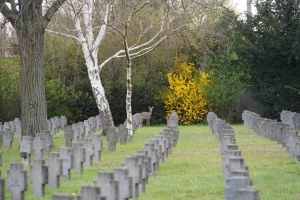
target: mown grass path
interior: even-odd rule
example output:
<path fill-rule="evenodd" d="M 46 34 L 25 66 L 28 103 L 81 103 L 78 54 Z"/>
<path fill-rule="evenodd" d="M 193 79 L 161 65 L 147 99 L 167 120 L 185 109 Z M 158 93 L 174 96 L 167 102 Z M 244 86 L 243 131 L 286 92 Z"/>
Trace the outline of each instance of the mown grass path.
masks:
<path fill-rule="evenodd" d="M 179 126 L 180 136 L 177 146 L 173 149 L 171 154 L 160 167 L 156 177 L 150 178 L 146 188 L 146 193 L 142 194 L 139 199 L 144 200 L 195 199 L 206 200 L 224 199 L 225 180 L 221 168 L 220 142 L 216 139 L 207 125 L 198 125 L 196 126 Z M 244 159 L 245 163 L 249 166 L 249 175 L 260 194 L 261 200 L 283 200 L 300 199 L 300 169 L 297 159 L 290 159 L 284 148 L 274 142 L 256 135 L 253 131 L 242 125 L 232 125 L 235 131 L 237 143 Z M 106 138 L 104 138 L 104 149 L 102 153 L 102 161 L 94 163 L 92 167 L 84 170 L 84 174 L 71 173 L 71 180 L 61 180 L 61 184 L 60 188 L 52 189 L 46 184 L 46 196 L 42 198 L 32 196 L 32 185 L 28 183 L 29 189 L 25 194 L 25 199 L 30 200 L 40 199 L 47 200 L 51 200 L 51 193 L 72 193 L 76 195 L 80 194 L 81 190 L 81 185 L 92 185 L 97 176 L 97 171 L 111 171 L 122 164 L 127 156 L 131 156 L 144 147 L 144 144 L 151 140 L 156 135 L 160 133 L 167 126 L 156 126 L 152 127 L 144 127 L 137 130 L 133 141 L 124 146 L 117 145 L 117 152 L 108 152 Z M 15 136 L 13 148 L 6 151 L 4 144 L 0 147 L 3 155 L 3 166 L 0 166 L 1 176 L 6 178 L 8 168 L 10 162 L 21 162 L 18 147 L 18 141 Z M 61 132 L 53 137 L 56 145 L 55 151 L 59 151 L 60 146 L 64 146 L 63 132 Z M 10 200 L 10 193 L 6 188 L 6 199 Z M 28 171 L 28 179 L 30 171 L 29 167 L 25 167 Z"/>

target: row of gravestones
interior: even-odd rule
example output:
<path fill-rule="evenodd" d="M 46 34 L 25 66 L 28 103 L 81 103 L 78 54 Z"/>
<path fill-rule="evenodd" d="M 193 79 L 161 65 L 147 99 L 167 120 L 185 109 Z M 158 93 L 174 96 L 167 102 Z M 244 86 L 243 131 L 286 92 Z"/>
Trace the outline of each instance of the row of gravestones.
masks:
<path fill-rule="evenodd" d="M 300 139 L 298 135 L 298 132 L 293 127 L 288 124 L 275 120 L 262 118 L 257 114 L 253 112 L 246 110 L 244 111 L 243 112 L 242 117 L 245 126 L 251 129 L 253 129 L 256 134 L 263 137 L 268 138 L 272 141 L 275 141 L 283 146 L 289 154 L 290 158 L 298 158 L 299 160 L 300 152 Z"/>
<path fill-rule="evenodd" d="M 82 190 L 81 195 L 76 198 L 79 200 L 82 199 L 96 200 L 101 199 L 123 200 L 131 198 L 134 199 L 138 199 L 139 194 L 145 192 L 145 187 L 150 176 L 155 176 L 160 164 L 162 164 L 167 157 L 172 153 L 172 147 L 176 146 L 179 137 L 178 124 L 178 117 L 175 112 L 168 120 L 168 128 L 164 129 L 160 134 L 155 136 L 152 140 L 144 145 L 144 148 L 132 156 L 127 157 L 121 167 L 113 169 L 113 172 L 98 172 L 98 178 L 94 181 L 93 186 L 82 186 Z M 77 197 L 71 194 L 52 194 L 52 200 L 73 200 Z M 176 126 L 174 125 L 177 120 Z"/>
<path fill-rule="evenodd" d="M 26 138 L 27 143 L 23 142 L 23 136 L 20 144 L 21 154 L 26 152 L 26 159 L 23 157 L 23 163 L 11 163 L 8 173 L 8 188 L 12 194 L 12 199 L 24 199 L 24 193 L 27 189 L 27 172 L 23 169 L 24 164 L 30 164 L 30 154 L 27 153 L 32 151 L 33 148 L 36 152 L 36 156 L 33 164 L 30 168 L 30 182 L 33 186 L 33 196 L 45 196 L 45 184 L 49 184 L 49 187 L 54 188 L 58 188 L 60 185 L 60 177 L 70 179 L 70 170 L 72 169 L 77 173 L 83 173 L 83 167 L 86 168 L 90 167 L 94 161 L 101 161 L 101 151 L 103 148 L 102 139 L 100 135 L 92 134 L 91 138 L 83 138 L 83 142 L 72 142 L 73 148 L 67 147 L 61 148 L 60 153 L 51 152 L 49 147 L 52 142 L 52 135 L 50 135 L 50 131 L 44 131 L 43 134 L 36 134 L 36 135 L 32 142 L 28 136 L 28 138 L 24 136 L 24 140 Z M 5 180 L 0 177 L 0 199 L 4 199 L 5 195 Z M 174 129 L 172 137 L 175 140 L 169 141 L 169 143 L 175 145 L 178 138 L 178 131 Z M 42 159 L 42 153 L 45 152 L 45 146 L 49 153 L 49 159 L 46 160 Z M 69 129 L 66 126 L 65 129 Z"/>
<path fill-rule="evenodd" d="M 231 125 L 225 121 L 218 118 L 216 114 L 210 111 L 207 115 L 207 120 L 210 128 L 215 136 L 221 143 L 220 147 L 220 151 L 222 156 L 222 171 L 225 176 L 226 183 L 225 192 L 225 200 L 259 200 L 259 193 L 257 189 L 252 185 L 252 180 L 249 178 L 248 167 L 244 162 L 244 160 L 241 156 L 241 152 L 236 144 L 236 141 L 234 131 Z"/>
<path fill-rule="evenodd" d="M 298 113 L 285 110 L 283 110 L 280 115 L 280 118 L 283 123 L 288 124 L 297 131 L 300 131 L 300 114 Z"/>
<path fill-rule="evenodd" d="M 35 159 L 30 171 L 35 172 L 30 174 L 30 182 L 32 183 L 35 196 L 44 196 L 44 192 L 45 184 L 48 183 L 50 187 L 55 188 L 59 187 L 60 183 L 60 177 L 68 179 L 70 178 L 70 170 L 73 168 L 76 173 L 83 173 L 83 166 L 86 168 L 91 166 L 93 161 L 100 161 L 101 157 L 101 152 L 103 148 L 102 139 L 99 135 L 94 134 L 89 138 L 85 138 L 75 143 L 73 148 L 61 148 L 59 153 L 54 153 L 50 151 L 54 145 L 53 142 L 52 135 L 57 133 L 59 128 L 67 129 L 67 120 L 63 115 L 60 119 L 57 117 L 50 119 L 49 131 L 43 131 L 43 133 L 38 133 L 32 138 L 24 135 L 20 141 L 20 155 L 22 158 L 22 163 L 11 163 L 11 169 L 8 173 L 8 188 L 12 193 L 12 199 L 17 199 L 24 198 L 24 193 L 27 189 L 27 175 L 24 174 L 23 165 L 30 165 L 31 161 L 31 155 L 35 150 Z M 11 126 L 4 126 L 4 139 L 7 149 L 11 148 L 11 145 L 13 141 L 15 131 L 18 130 L 15 126 L 16 123 L 7 123 Z M 99 116 L 96 116 L 82 122 L 86 124 L 83 128 L 89 134 L 96 129 L 100 129 L 101 125 Z M 5 186 L 5 180 L 0 178 L 0 199 L 4 199 Z M 49 159 L 43 160 L 43 154 L 48 155 Z M 100 123 L 100 127 L 96 125 Z M 36 176 L 37 172 L 40 176 Z M 18 174 L 14 172 L 19 171 Z M 2 155 L 1 158 L 1 164 L 2 162 Z"/>

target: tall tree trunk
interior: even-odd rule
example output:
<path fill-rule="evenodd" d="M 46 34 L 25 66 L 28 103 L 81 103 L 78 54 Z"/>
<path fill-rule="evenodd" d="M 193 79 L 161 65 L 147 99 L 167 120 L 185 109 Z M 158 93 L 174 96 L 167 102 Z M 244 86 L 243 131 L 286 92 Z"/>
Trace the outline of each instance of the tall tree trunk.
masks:
<path fill-rule="evenodd" d="M 43 27 L 43 23 L 38 23 L 42 21 L 42 9 L 37 9 L 32 5 L 28 5 L 28 8 L 21 8 L 22 14 L 22 20 L 18 20 L 15 26 L 19 43 L 20 60 L 21 66 L 20 65 L 21 88 L 21 112 L 22 134 L 24 136 L 34 136 L 35 134 L 47 129 L 47 114 L 46 99 L 44 83 L 43 49 L 44 41 L 44 34 L 45 28 Z"/>
<path fill-rule="evenodd" d="M 114 124 L 109 104 L 105 94 L 105 91 L 100 78 L 100 74 L 98 68 L 98 66 L 91 60 L 91 61 L 86 63 L 87 66 L 89 79 L 91 84 L 92 90 L 97 106 L 101 120 L 102 126 L 102 133 L 105 137 L 110 126 L 114 126 Z"/>

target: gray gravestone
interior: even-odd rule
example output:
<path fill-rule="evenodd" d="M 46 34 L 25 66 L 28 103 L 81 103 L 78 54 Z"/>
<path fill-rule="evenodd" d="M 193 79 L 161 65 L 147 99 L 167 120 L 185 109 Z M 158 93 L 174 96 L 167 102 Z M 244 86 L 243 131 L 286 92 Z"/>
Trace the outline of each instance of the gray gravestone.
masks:
<path fill-rule="evenodd" d="M 85 136 L 86 135 L 87 136 L 91 135 L 91 129 L 90 124 L 88 120 L 84 120 Z"/>
<path fill-rule="evenodd" d="M 50 132 L 51 131 L 45 130 L 44 130 L 42 134 L 41 135 L 42 139 L 43 137 L 43 150 L 44 154 L 49 156 L 53 146 L 54 146 L 53 141 L 53 137 Z"/>
<path fill-rule="evenodd" d="M 5 200 L 5 179 L 4 178 L 0 178 L 0 198 L 1 200 Z"/>
<path fill-rule="evenodd" d="M 259 193 L 255 187 L 253 186 L 247 186 L 247 187 L 239 189 L 236 192 L 236 200 L 259 200 Z"/>
<path fill-rule="evenodd" d="M 7 173 L 8 185 L 8 190 L 12 191 L 11 192 L 12 200 L 24 200 L 24 192 L 27 191 L 28 187 L 27 180 L 27 172 L 23 167 L 23 163 L 10 163 L 10 171 L 9 169 Z"/>
<path fill-rule="evenodd" d="M 44 143 L 44 138 L 43 138 L 41 133 L 37 133 L 33 139 L 33 150 L 35 150 L 35 158 L 38 159 L 42 159 L 43 155 L 42 153 L 44 149 L 43 145 Z"/>
<path fill-rule="evenodd" d="M 33 186 L 33 194 L 34 196 L 43 197 L 45 196 L 45 184 L 49 183 L 48 182 L 48 166 L 45 166 L 45 161 L 42 159 L 36 159 L 35 158 L 34 163 L 30 168 L 30 182 Z"/>
<path fill-rule="evenodd" d="M 114 174 L 111 172 L 98 172 L 98 179 L 94 181 L 94 185 L 100 188 L 101 190 L 101 198 L 110 199 L 115 199 L 115 189 Z"/>
<path fill-rule="evenodd" d="M 84 122 L 78 122 L 79 135 L 78 138 L 79 141 L 82 141 L 83 138 L 86 133 L 85 134 L 85 129 Z"/>
<path fill-rule="evenodd" d="M 84 138 L 83 141 L 83 146 L 85 149 L 85 157 L 86 155 L 85 159 L 84 166 L 86 168 L 88 168 L 92 166 L 92 158 L 94 154 L 94 152 L 93 148 L 94 144 L 92 143 L 92 139 L 88 138 Z"/>
<path fill-rule="evenodd" d="M 49 187 L 54 188 L 59 188 L 60 186 L 60 177 L 62 173 L 62 160 L 58 157 L 60 157 L 60 154 L 55 152 L 51 152 L 50 154 L 49 161 L 49 169 L 48 167 L 49 175 L 48 177 Z"/>
<path fill-rule="evenodd" d="M 134 199 L 138 199 L 139 194 L 139 190 L 140 186 L 139 186 L 142 182 L 142 167 L 138 162 L 137 158 L 134 156 L 129 156 L 131 157 L 126 157 L 125 161 L 123 165 L 123 167 L 125 167 L 129 170 L 128 172 L 128 176 L 131 177 L 132 177 L 132 185 L 130 186 L 132 189 L 133 200 Z"/>
<path fill-rule="evenodd" d="M 4 137 L 4 141 L 6 145 L 6 149 L 10 149 L 12 148 L 12 144 L 14 135 L 13 131 L 12 133 L 10 128 L 5 128 L 4 131 L 3 135 Z"/>
<path fill-rule="evenodd" d="M 96 161 L 101 161 L 101 152 L 103 149 L 103 141 L 100 135 L 95 134 L 93 135 L 92 136 L 92 142 L 94 145 L 94 149 L 93 162 Z"/>
<path fill-rule="evenodd" d="M 115 127 L 109 127 L 108 134 L 107 132 L 108 146 L 109 146 L 108 150 L 112 152 L 116 151 L 116 144 L 118 140 L 116 129 Z"/>
<path fill-rule="evenodd" d="M 67 120 L 66 116 L 61 116 L 60 119 L 60 126 L 63 131 L 64 129 L 64 128 L 67 124 Z"/>
<path fill-rule="evenodd" d="M 178 116 L 176 112 L 172 112 L 167 121 L 167 126 L 178 126 Z"/>
<path fill-rule="evenodd" d="M 105 199 L 102 199 L 100 195 L 102 194 L 102 189 L 101 191 L 99 187 L 91 186 L 82 186 L 82 189 L 81 196 L 78 197 L 77 200 L 103 200 Z M 105 200 L 110 200 L 108 199 L 110 198 L 106 199 Z"/>
<path fill-rule="evenodd" d="M 75 200 L 75 196 L 71 194 L 52 194 L 52 200 Z"/>
<path fill-rule="evenodd" d="M 0 166 L 2 166 L 2 152 L 0 152 Z M 1 176 L 1 172 L 0 174 Z"/>
<path fill-rule="evenodd" d="M 124 124 L 120 124 L 118 129 L 118 133 L 120 140 L 120 145 L 126 145 L 128 134 L 128 130 Z"/>
<path fill-rule="evenodd" d="M 166 146 L 166 141 L 162 135 L 156 135 L 155 138 L 156 139 L 159 141 L 159 145 L 161 146 L 161 157 L 159 157 L 159 162 L 160 164 L 164 162 L 164 158 L 166 157 L 166 149 L 167 151 Z"/>
<path fill-rule="evenodd" d="M 73 167 L 73 154 L 71 152 L 70 148 L 62 147 L 61 146 L 60 153 L 60 158 L 62 161 L 62 169 L 63 167 L 61 177 L 66 179 L 70 179 L 71 178 L 70 169 L 74 168 Z"/>
<path fill-rule="evenodd" d="M 66 126 L 64 130 L 64 138 L 66 143 L 66 147 L 72 147 L 72 143 L 74 138 L 74 132 L 71 128 L 70 126 Z M 77 141 L 77 137 L 75 140 Z"/>
<path fill-rule="evenodd" d="M 0 134 L 0 146 L 2 146 L 3 142 L 3 134 Z"/>
<path fill-rule="evenodd" d="M 20 142 L 20 152 L 22 159 L 22 163 L 26 166 L 30 165 L 31 161 L 31 156 L 33 148 L 32 139 L 31 137 L 27 136 L 23 136 L 21 141 Z"/>
<path fill-rule="evenodd" d="M 156 172 L 158 168 L 158 153 L 156 148 L 155 150 L 155 144 L 153 142 L 149 142 L 144 145 L 144 149 L 147 153 L 147 155 L 151 157 L 151 175 L 154 176 L 156 175 Z"/>
<path fill-rule="evenodd" d="M 248 177 L 231 177 L 231 178 L 227 180 L 227 184 L 225 190 L 225 200 L 236 200 L 236 194 L 237 190 L 241 189 L 246 187 L 248 183 L 249 182 Z"/>
<path fill-rule="evenodd" d="M 74 172 L 82 174 L 83 172 L 83 164 L 85 161 L 85 148 L 83 147 L 83 143 L 73 143 L 73 166 Z"/>
<path fill-rule="evenodd" d="M 132 194 L 130 189 L 130 185 L 132 185 L 132 177 L 129 177 L 128 174 L 128 169 L 126 168 L 115 168 L 113 174 L 114 172 L 114 178 L 116 190 L 116 199 L 123 200 L 127 199 L 132 198 Z"/>

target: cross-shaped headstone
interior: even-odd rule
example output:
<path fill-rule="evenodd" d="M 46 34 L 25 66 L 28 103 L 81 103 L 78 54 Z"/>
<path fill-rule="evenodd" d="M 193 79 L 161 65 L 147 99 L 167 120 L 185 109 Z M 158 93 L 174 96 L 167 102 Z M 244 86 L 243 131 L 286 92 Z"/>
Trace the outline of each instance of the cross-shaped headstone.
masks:
<path fill-rule="evenodd" d="M 8 149 L 12 148 L 12 145 L 14 134 L 11 130 L 10 128 L 5 128 L 3 135 L 4 137 L 4 141 L 6 145 L 6 149 Z"/>
<path fill-rule="evenodd" d="M 83 143 L 79 142 L 75 143 L 73 143 L 73 166 L 74 172 L 82 174 L 83 172 L 83 164 L 85 161 L 85 148 L 83 147 Z"/>
<path fill-rule="evenodd" d="M 44 145 L 43 150 L 45 155 L 50 155 L 50 153 L 52 149 L 52 148 L 54 145 L 53 141 L 53 137 L 50 132 L 51 131 L 46 130 L 45 129 L 41 135 L 43 139 L 43 147 Z"/>
<path fill-rule="evenodd" d="M 101 198 L 106 199 L 115 199 L 115 186 L 114 177 L 112 172 L 98 172 L 98 179 L 94 181 L 94 185 L 100 188 L 101 190 Z"/>
<path fill-rule="evenodd" d="M 92 158 L 94 154 L 94 149 L 93 151 L 94 147 L 93 149 L 94 144 L 92 143 L 92 139 L 88 138 L 84 138 L 83 141 L 83 146 L 85 149 L 85 157 L 86 155 L 85 159 L 84 166 L 86 168 L 88 168 L 92 166 Z"/>
<path fill-rule="evenodd" d="M 74 138 L 74 131 L 72 130 L 70 126 L 67 126 L 64 130 L 64 138 L 66 143 L 66 147 L 72 147 L 72 143 Z M 76 140 L 77 142 L 77 137 Z"/>
<path fill-rule="evenodd" d="M 23 155 L 22 158 L 22 163 L 26 166 L 30 165 L 31 160 L 31 156 L 33 148 L 32 139 L 30 136 L 23 136 L 21 141 L 20 144 L 20 151 L 21 153 L 19 154 Z"/>
<path fill-rule="evenodd" d="M 62 147 L 60 150 L 60 159 L 62 160 L 63 164 L 62 163 L 63 167 L 62 174 L 61 176 L 64 178 L 69 179 L 71 178 L 70 169 L 72 169 L 73 165 L 73 155 L 70 150 L 70 148 L 68 148 Z"/>
<path fill-rule="evenodd" d="M 9 169 L 7 173 L 8 185 L 8 190 L 12 191 L 11 192 L 12 200 L 24 200 L 24 192 L 27 191 L 28 187 L 27 180 L 27 172 L 23 167 L 23 163 L 10 163 L 10 171 Z"/>
<path fill-rule="evenodd" d="M 108 150 L 112 152 L 116 151 L 116 144 L 118 140 L 116 129 L 115 127 L 109 127 L 109 129 L 107 134 L 108 144 L 109 142 L 108 146 L 109 146 Z"/>
<path fill-rule="evenodd" d="M 60 177 L 62 173 L 62 160 L 58 157 L 60 157 L 60 154 L 55 152 L 51 152 L 50 154 L 49 161 L 49 178 L 48 176 L 49 187 L 54 188 L 59 188 L 60 186 Z"/>
<path fill-rule="evenodd" d="M 120 145 L 126 145 L 128 134 L 128 130 L 124 124 L 120 124 L 118 129 L 118 133 L 120 140 Z"/>
<path fill-rule="evenodd" d="M 93 162 L 96 161 L 101 161 L 101 152 L 103 149 L 103 141 L 101 137 L 100 136 L 100 135 L 95 134 L 93 135 L 92 136 L 92 142 L 94 145 L 94 149 Z"/>
<path fill-rule="evenodd" d="M 42 159 L 43 155 L 42 154 L 44 148 L 43 146 L 44 142 L 44 138 L 43 138 L 41 133 L 37 133 L 33 139 L 33 150 L 35 150 L 35 158 L 38 159 Z"/>
<path fill-rule="evenodd" d="M 100 195 L 102 194 L 102 190 L 99 189 L 101 188 L 94 186 L 82 186 L 82 189 L 81 196 L 79 196 L 78 195 L 77 200 L 101 200 L 101 196 Z"/>
<path fill-rule="evenodd" d="M 35 158 L 34 163 L 30 168 L 30 182 L 33 186 L 33 194 L 34 196 L 43 197 L 45 196 L 45 184 L 49 183 L 48 182 L 48 166 L 45 166 L 45 160 L 41 159 L 36 159 Z"/>
<path fill-rule="evenodd" d="M 130 189 L 130 185 L 132 182 L 132 177 L 129 177 L 128 174 L 128 169 L 124 167 L 122 168 L 115 168 L 113 174 L 114 172 L 114 178 L 116 190 L 116 199 L 127 199 L 132 198 L 132 194 Z"/>

